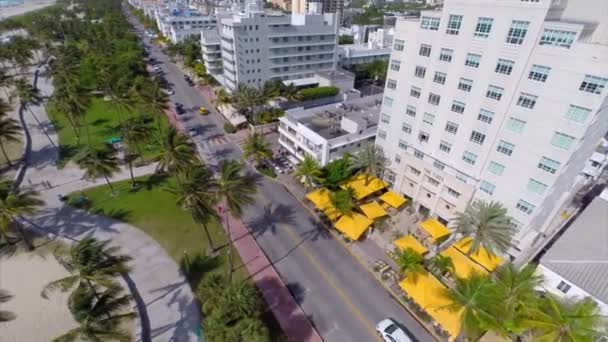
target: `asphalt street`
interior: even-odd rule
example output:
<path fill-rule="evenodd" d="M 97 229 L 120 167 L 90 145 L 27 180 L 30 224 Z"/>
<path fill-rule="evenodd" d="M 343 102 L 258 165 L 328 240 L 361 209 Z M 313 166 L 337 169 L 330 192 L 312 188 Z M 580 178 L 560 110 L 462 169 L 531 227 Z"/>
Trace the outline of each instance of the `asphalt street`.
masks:
<path fill-rule="evenodd" d="M 355 259 L 316 222 L 292 195 L 276 182 L 260 176 L 255 204 L 249 207 L 242 220 L 248 224 L 258 242 L 292 292 L 295 298 L 325 341 L 378 341 L 374 325 L 383 318 L 391 317 L 409 329 L 421 342 L 436 341 Z M 158 47 L 147 44 L 151 56 L 160 62 L 164 76 L 175 92 L 170 101 L 183 103 L 187 113 L 178 117 L 187 129 L 194 128 L 199 134 L 193 137 L 205 162 L 213 167 L 221 159 L 242 159 L 242 153 L 237 145 L 224 138 L 223 120 L 210 103 L 206 103 L 196 88 L 190 86 L 184 81 L 183 74 L 175 64 L 171 63 Z M 202 116 L 197 113 L 200 105 L 210 109 L 210 115 Z M 136 25 L 140 35 L 143 27 Z"/>

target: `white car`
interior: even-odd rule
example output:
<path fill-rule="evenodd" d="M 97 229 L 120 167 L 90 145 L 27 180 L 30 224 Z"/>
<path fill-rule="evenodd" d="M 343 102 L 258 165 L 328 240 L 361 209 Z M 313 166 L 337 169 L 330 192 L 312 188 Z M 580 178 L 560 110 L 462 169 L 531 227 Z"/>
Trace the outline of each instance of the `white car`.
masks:
<path fill-rule="evenodd" d="M 376 328 L 377 332 L 385 342 L 415 342 L 416 340 L 410 333 L 405 331 L 401 328 L 391 319 L 387 318 L 377 323 Z"/>
<path fill-rule="evenodd" d="M 194 128 L 192 128 L 188 130 L 188 134 L 192 137 L 194 137 L 198 135 L 198 131 Z"/>

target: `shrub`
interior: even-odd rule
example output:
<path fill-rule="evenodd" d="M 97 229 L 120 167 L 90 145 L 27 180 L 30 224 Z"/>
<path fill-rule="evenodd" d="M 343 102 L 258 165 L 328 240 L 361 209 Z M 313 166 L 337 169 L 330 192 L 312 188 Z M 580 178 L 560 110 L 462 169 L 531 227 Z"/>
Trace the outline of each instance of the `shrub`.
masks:
<path fill-rule="evenodd" d="M 277 108 L 271 108 L 262 112 L 261 112 L 254 117 L 254 124 L 267 124 L 276 121 L 278 118 L 283 116 L 285 112 L 283 109 Z"/>
<path fill-rule="evenodd" d="M 224 126 L 224 131 L 229 134 L 235 133 L 236 132 L 236 128 L 230 123 L 225 123 Z"/>
<path fill-rule="evenodd" d="M 271 178 L 276 178 L 277 176 L 273 169 L 266 166 L 260 166 L 256 168 L 260 173 Z"/>
<path fill-rule="evenodd" d="M 312 100 L 327 97 L 334 96 L 339 93 L 339 88 L 332 86 L 323 86 L 325 87 L 306 88 L 299 91 L 300 96 L 303 101 L 308 100 Z"/>

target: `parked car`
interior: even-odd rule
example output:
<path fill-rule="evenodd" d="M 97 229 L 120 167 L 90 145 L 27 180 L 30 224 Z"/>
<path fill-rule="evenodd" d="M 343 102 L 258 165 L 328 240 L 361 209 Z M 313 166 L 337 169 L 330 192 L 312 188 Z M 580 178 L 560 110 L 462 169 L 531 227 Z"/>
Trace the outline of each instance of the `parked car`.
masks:
<path fill-rule="evenodd" d="M 394 320 L 388 318 L 381 321 L 376 325 L 376 329 L 379 336 L 386 342 L 415 342 L 417 341 L 410 332 L 406 331 L 399 326 L 397 324 Z"/>
<path fill-rule="evenodd" d="M 201 106 L 200 108 L 199 106 L 199 113 L 202 115 L 208 115 L 209 112 L 208 111 L 205 107 Z"/>
<path fill-rule="evenodd" d="M 183 76 L 185 81 L 191 80 L 191 77 L 188 75 L 184 74 Z"/>
<path fill-rule="evenodd" d="M 185 113 L 186 112 L 181 103 L 175 103 L 175 109 L 177 114 L 180 115 Z"/>
<path fill-rule="evenodd" d="M 193 137 L 198 135 L 198 131 L 194 128 L 192 128 L 188 130 L 188 134 L 192 137 Z"/>

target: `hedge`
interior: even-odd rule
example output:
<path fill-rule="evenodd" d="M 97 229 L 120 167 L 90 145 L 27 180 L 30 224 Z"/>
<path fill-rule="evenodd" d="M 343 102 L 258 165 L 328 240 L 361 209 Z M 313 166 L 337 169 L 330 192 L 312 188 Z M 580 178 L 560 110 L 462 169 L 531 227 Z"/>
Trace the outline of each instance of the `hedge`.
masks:
<path fill-rule="evenodd" d="M 339 88 L 332 86 L 322 86 L 324 87 L 307 88 L 300 90 L 299 93 L 301 100 L 305 101 L 308 100 L 312 100 L 326 97 L 335 96 L 339 93 Z"/>

